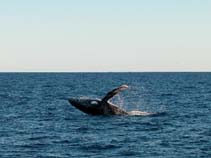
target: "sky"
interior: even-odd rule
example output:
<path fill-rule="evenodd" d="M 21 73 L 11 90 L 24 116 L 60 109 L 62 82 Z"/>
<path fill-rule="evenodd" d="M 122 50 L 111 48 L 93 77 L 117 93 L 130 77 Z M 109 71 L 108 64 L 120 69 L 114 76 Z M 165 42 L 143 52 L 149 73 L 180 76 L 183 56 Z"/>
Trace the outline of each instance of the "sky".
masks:
<path fill-rule="evenodd" d="M 124 72 L 181 71 L 211 71 L 211 0 L 38 0 L 34 1 L 24 0 L 6 0 L 0 2 L 0 72 L 109 72 L 113 71 Z"/>

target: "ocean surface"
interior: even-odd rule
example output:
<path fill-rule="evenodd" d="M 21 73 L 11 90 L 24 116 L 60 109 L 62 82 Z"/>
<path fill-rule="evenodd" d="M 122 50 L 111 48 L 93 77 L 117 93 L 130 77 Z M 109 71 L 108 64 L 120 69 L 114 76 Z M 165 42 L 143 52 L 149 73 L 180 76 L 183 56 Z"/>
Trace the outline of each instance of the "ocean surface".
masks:
<path fill-rule="evenodd" d="M 94 158 L 109 157 L 145 157 L 149 158 L 160 157 L 178 158 L 211 157 L 211 73 L 0 73 L 0 158 L 68 158 L 73 157 L 77 158 L 90 157 Z M 90 116 L 76 109 L 68 103 L 67 98 L 75 97 L 102 98 L 106 93 L 123 84 L 128 84 L 130 88 L 124 91 L 112 100 L 116 104 L 127 110 L 140 110 L 150 112 L 159 113 L 155 116 Z"/>

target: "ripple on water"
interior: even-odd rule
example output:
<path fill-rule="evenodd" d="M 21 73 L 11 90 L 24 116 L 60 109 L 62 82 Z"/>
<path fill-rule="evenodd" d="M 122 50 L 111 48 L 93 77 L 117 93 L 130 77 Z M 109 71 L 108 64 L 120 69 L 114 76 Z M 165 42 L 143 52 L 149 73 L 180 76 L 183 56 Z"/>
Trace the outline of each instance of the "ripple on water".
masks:
<path fill-rule="evenodd" d="M 91 157 L 95 158 L 104 157 L 170 157 L 174 158 L 181 157 L 210 157 L 211 153 L 211 130 L 210 125 L 211 121 L 210 109 L 211 73 L 63 73 L 30 73 L 24 74 L 20 73 L 4 74 L 0 74 L 0 157 L 4 158 L 25 157 L 57 158 L 82 157 Z M 128 109 L 134 110 L 133 106 L 138 110 L 144 110 L 150 112 L 158 112 L 158 115 L 141 117 L 139 116 L 91 116 L 84 114 L 70 105 L 64 98 L 81 96 L 101 98 L 112 88 L 123 84 L 128 83 L 132 88 L 122 93 L 120 98 L 115 101 Z"/>

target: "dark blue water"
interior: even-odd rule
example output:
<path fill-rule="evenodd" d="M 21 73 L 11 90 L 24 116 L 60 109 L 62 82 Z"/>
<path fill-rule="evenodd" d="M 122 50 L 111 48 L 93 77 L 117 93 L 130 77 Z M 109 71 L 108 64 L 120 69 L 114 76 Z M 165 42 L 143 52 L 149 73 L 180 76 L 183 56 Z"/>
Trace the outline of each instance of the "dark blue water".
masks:
<path fill-rule="evenodd" d="M 149 157 L 211 157 L 211 73 L 0 73 L 0 158 L 7 158 L 41 157 L 55 158 L 84 157 Z M 71 106 L 65 98 L 72 97 L 86 97 L 100 98 L 107 94 L 105 93 L 122 84 L 127 84 L 131 87 L 113 100 L 128 110 L 139 110 L 162 113 L 161 115 L 144 117 L 138 116 L 90 116 L 83 113 Z"/>

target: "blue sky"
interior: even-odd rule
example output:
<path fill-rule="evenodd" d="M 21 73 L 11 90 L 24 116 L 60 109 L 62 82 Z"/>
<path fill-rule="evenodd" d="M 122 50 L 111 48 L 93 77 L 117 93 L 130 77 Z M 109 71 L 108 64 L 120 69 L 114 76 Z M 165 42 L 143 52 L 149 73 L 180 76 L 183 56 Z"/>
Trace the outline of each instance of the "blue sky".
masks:
<path fill-rule="evenodd" d="M 211 71 L 211 47 L 210 43 L 211 39 L 211 1 L 207 0 L 149 0 L 147 1 L 137 0 L 64 0 L 57 1 L 43 0 L 32 1 L 26 0 L 8 0 L 0 3 L 0 28 L 1 32 L 0 41 L 0 71 Z"/>

